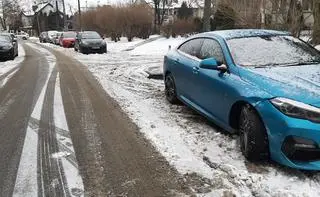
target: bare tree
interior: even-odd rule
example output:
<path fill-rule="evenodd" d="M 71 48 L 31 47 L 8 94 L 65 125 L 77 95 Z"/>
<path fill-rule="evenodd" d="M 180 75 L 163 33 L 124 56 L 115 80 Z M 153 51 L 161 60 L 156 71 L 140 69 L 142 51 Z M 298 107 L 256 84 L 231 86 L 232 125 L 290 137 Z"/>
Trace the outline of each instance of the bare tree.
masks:
<path fill-rule="evenodd" d="M 314 0 L 313 3 L 313 7 L 314 23 L 313 29 L 312 42 L 315 44 L 320 44 L 320 0 Z"/>
<path fill-rule="evenodd" d="M 7 30 L 7 26 L 15 26 L 18 21 L 19 16 L 21 12 L 21 9 L 17 0 L 2 0 L 2 4 L 3 16 L 1 19 L 1 24 L 3 29 Z"/>
<path fill-rule="evenodd" d="M 165 9 L 168 2 L 167 0 L 153 0 L 154 12 L 154 32 L 159 32 L 161 26 L 164 20 L 164 17 L 166 9 Z"/>
<path fill-rule="evenodd" d="M 210 24 L 211 10 L 212 12 L 211 7 L 211 0 L 205 0 L 204 7 L 203 23 L 203 31 L 206 32 L 206 31 L 210 31 L 211 27 L 210 28 Z"/>

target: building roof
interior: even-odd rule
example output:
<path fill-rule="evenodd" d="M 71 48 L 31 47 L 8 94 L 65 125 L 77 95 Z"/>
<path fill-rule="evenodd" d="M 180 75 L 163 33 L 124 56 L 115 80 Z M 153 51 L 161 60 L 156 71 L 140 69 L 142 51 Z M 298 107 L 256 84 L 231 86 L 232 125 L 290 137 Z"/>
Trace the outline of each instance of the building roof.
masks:
<path fill-rule="evenodd" d="M 53 8 L 54 9 L 55 9 L 53 5 L 51 3 L 47 2 L 42 2 L 36 5 L 38 7 L 36 8 L 38 9 L 34 10 L 23 11 L 22 14 L 28 17 L 29 15 L 30 17 L 35 15 L 35 13 L 37 13 L 44 9 L 45 7 L 49 6 Z"/>
<path fill-rule="evenodd" d="M 255 29 L 236 29 L 234 30 L 223 30 L 208 32 L 202 33 L 198 35 L 201 36 L 218 36 L 223 38 L 227 40 L 230 39 L 246 37 L 266 36 L 287 35 L 291 35 L 290 34 L 289 32 L 277 31 L 273 30 Z"/>

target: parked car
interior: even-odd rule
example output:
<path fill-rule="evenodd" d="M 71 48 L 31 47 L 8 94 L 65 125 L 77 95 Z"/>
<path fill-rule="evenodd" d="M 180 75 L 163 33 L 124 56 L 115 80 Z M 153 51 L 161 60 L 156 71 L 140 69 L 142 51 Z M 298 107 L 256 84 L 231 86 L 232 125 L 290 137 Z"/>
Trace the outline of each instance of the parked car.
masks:
<path fill-rule="evenodd" d="M 0 35 L 1 35 L 9 37 L 12 43 L 15 53 L 15 57 L 18 56 L 18 43 L 16 35 L 13 33 L 0 33 Z"/>
<path fill-rule="evenodd" d="M 18 32 L 16 35 L 17 37 L 22 39 L 23 40 L 27 40 L 29 38 L 29 34 L 25 32 L 21 31 L 22 32 Z"/>
<path fill-rule="evenodd" d="M 48 34 L 48 32 L 42 32 L 39 37 L 40 44 L 41 43 L 46 43 L 50 41 Z"/>
<path fill-rule="evenodd" d="M 59 31 L 52 30 L 50 32 L 49 30 L 47 34 L 48 34 L 49 41 L 47 42 L 54 44 L 55 42 L 55 37 L 58 32 Z"/>
<path fill-rule="evenodd" d="M 59 45 L 60 45 L 60 39 L 62 32 L 57 32 L 55 36 L 54 43 L 54 44 Z"/>
<path fill-rule="evenodd" d="M 18 47 L 15 46 L 11 37 L 12 36 L 4 35 L 0 35 L 0 58 L 3 59 L 8 60 L 6 59 L 14 60 L 15 57 L 18 56 Z"/>
<path fill-rule="evenodd" d="M 165 92 L 167 100 L 172 104 L 181 101 L 229 132 L 239 132 L 241 151 L 247 159 L 252 161 L 270 158 L 289 167 L 307 170 L 320 170 L 320 52 L 300 39 L 291 36 L 285 32 L 262 30 L 228 30 L 222 31 L 209 32 L 196 35 L 188 39 L 175 49 L 170 50 L 164 59 L 164 66 Z"/>
<path fill-rule="evenodd" d="M 71 32 L 64 32 L 61 34 L 60 41 L 60 46 L 67 48 L 72 47 L 74 47 L 75 42 L 77 34 L 78 33 L 74 32 L 70 31 Z"/>
<path fill-rule="evenodd" d="M 106 53 L 107 51 L 107 45 L 106 43 L 97 32 L 91 31 L 84 31 L 82 32 L 78 32 L 76 38 L 75 45 L 74 47 L 75 51 L 78 51 L 85 54 L 94 53 Z"/>

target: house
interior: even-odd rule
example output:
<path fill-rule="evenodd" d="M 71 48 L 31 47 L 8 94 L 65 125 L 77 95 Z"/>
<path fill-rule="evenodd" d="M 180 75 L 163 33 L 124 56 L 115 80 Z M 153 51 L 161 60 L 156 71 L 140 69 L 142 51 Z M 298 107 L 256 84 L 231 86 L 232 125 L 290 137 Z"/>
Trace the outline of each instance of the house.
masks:
<path fill-rule="evenodd" d="M 178 15 L 178 11 L 184 1 L 185 1 L 188 7 L 188 8 L 192 9 L 192 16 L 195 18 L 201 18 L 203 17 L 204 9 L 204 0 L 198 1 L 193 1 L 179 0 L 181 1 L 175 0 L 171 0 L 170 2 L 169 0 L 163 11 L 165 12 L 164 17 L 168 19 L 169 21 L 174 20 L 176 19 Z"/>
<path fill-rule="evenodd" d="M 170 0 L 165 2 L 167 3 L 163 6 L 161 2 L 160 5 L 160 11 L 163 15 L 164 19 L 164 23 L 168 23 L 173 21 L 177 19 L 178 13 L 178 11 L 184 1 L 187 3 L 188 7 L 192 9 L 192 13 L 193 17 L 197 17 L 201 18 L 203 17 L 204 7 L 204 0 L 198 0 L 200 1 L 192 0 Z M 154 4 L 152 0 L 137 0 L 133 3 L 136 4 L 145 4 L 149 6 L 153 11 L 154 14 Z"/>
<path fill-rule="evenodd" d="M 33 12 L 23 12 L 23 10 L 20 14 L 21 20 L 22 27 L 21 25 L 20 29 L 26 32 L 30 35 L 33 35 L 34 34 L 33 29 L 34 16 Z"/>
<path fill-rule="evenodd" d="M 37 27 L 35 32 L 39 32 L 46 31 L 54 29 L 63 29 L 63 18 L 64 14 L 58 9 L 56 8 L 57 6 L 58 5 L 54 6 L 49 2 L 42 2 L 32 6 L 32 10 L 26 11 L 28 12 L 22 12 L 20 16 L 21 16 L 22 25 L 21 29 L 28 32 L 30 34 L 33 34 L 29 32 L 33 30 L 34 27 Z"/>

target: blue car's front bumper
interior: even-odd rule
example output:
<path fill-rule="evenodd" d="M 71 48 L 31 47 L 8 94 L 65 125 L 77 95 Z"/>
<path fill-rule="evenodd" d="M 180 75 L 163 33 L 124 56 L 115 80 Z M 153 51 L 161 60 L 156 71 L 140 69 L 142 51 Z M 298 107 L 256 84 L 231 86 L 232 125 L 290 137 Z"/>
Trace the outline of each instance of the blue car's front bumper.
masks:
<path fill-rule="evenodd" d="M 276 108 L 267 100 L 257 104 L 256 107 L 267 129 L 269 141 L 270 154 L 272 159 L 284 165 L 294 168 L 302 169 L 307 170 L 320 170 L 320 124 L 311 122 L 307 120 L 299 119 L 286 116 L 282 113 Z M 289 157 L 287 153 L 285 153 L 283 146 L 288 143 L 288 138 L 292 137 L 297 138 L 308 141 L 308 142 L 312 141 L 317 148 L 313 150 L 308 149 L 309 151 L 305 150 L 301 152 L 303 157 L 304 151 L 307 158 L 308 154 L 312 154 L 308 156 L 315 157 L 312 159 L 301 159 L 297 160 Z"/>

